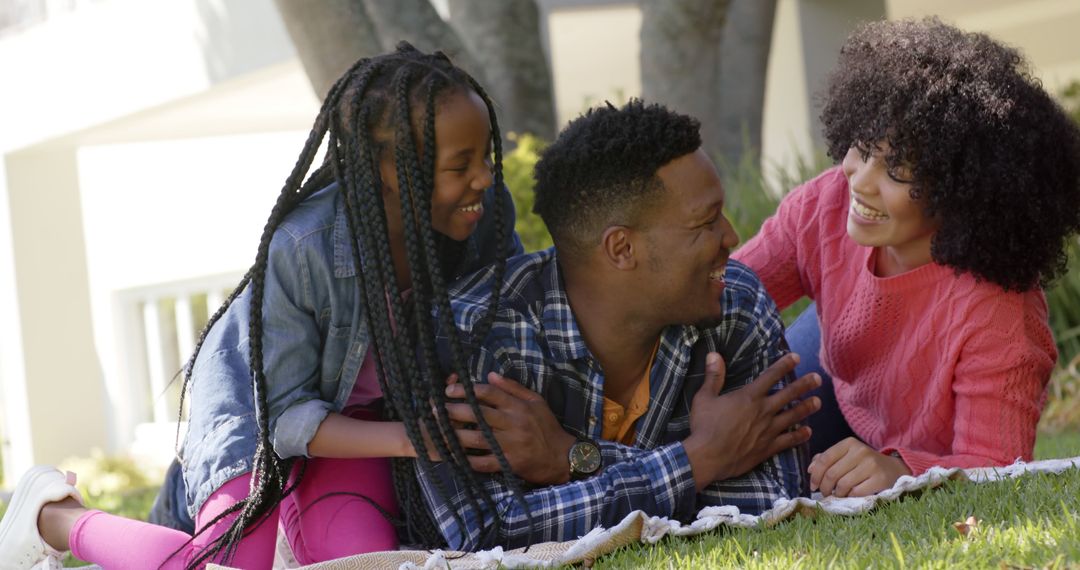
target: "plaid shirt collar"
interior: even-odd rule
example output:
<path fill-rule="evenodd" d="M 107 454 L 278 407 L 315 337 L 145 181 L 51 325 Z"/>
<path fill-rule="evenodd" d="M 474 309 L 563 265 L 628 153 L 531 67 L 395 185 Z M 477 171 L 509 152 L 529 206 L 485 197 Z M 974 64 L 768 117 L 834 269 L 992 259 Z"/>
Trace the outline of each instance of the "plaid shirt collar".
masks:
<path fill-rule="evenodd" d="M 586 399 L 584 403 L 594 417 L 602 417 L 604 391 L 602 371 L 586 344 L 570 305 L 555 253 L 551 251 L 550 260 L 545 264 L 539 277 L 543 287 L 543 303 L 540 314 L 544 338 L 548 348 L 547 357 L 553 361 L 566 364 L 575 363 L 574 368 L 584 373 L 587 387 L 582 396 Z M 703 334 L 700 328 L 690 325 L 670 325 L 662 330 L 660 344 L 650 374 L 650 399 L 647 411 L 638 422 L 636 441 L 639 446 L 649 449 L 661 444 L 664 439 L 664 431 L 682 391 L 682 386 L 689 368 L 693 348 Z M 601 421 L 591 426 L 576 426 L 592 439 L 599 439 L 603 427 Z"/>
<path fill-rule="evenodd" d="M 551 356 L 561 362 L 569 362 L 590 357 L 591 355 L 572 312 L 555 251 L 551 249 L 551 261 L 545 265 L 541 279 L 544 286 L 544 296 L 541 317 L 545 338 L 551 351 Z M 658 354 L 664 350 L 664 345 L 692 347 L 701 336 L 701 331 L 698 327 L 690 325 L 672 325 L 665 328 L 662 333 L 662 345 Z"/>

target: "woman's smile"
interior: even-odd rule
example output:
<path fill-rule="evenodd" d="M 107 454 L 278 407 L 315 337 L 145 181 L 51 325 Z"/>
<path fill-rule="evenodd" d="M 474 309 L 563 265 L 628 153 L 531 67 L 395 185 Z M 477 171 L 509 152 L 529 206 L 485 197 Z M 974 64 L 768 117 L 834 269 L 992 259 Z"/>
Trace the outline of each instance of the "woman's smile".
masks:
<path fill-rule="evenodd" d="M 851 212 L 858 218 L 863 219 L 855 221 L 877 222 L 881 222 L 889 220 L 889 216 L 885 213 L 871 207 L 867 205 L 857 198 L 854 192 L 851 192 Z"/>

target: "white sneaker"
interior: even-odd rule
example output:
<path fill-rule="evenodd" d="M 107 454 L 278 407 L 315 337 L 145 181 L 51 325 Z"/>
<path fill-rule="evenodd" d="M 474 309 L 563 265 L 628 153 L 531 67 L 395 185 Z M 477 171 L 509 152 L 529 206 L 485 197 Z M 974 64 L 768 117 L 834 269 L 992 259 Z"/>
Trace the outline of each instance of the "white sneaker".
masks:
<path fill-rule="evenodd" d="M 81 495 L 74 486 L 75 478 L 73 473 L 65 474 L 50 466 L 37 466 L 25 473 L 15 488 L 14 494 L 0 525 L 0 570 L 24 570 L 62 567 L 62 553 L 47 545 L 40 535 L 37 524 L 40 511 L 45 504 L 71 497 L 82 503 Z"/>

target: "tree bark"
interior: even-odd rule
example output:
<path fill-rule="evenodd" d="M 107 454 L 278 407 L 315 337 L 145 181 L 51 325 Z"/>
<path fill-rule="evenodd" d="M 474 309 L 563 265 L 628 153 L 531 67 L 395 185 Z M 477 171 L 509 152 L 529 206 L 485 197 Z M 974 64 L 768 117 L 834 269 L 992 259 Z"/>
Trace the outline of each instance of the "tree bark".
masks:
<path fill-rule="evenodd" d="M 714 92 L 717 96 L 717 126 L 719 131 L 715 146 L 715 153 L 730 165 L 737 164 L 744 153 L 753 151 L 755 159 L 761 156 L 763 118 L 767 72 L 777 0 L 733 0 L 730 5 L 722 43 L 721 66 L 720 72 L 722 88 Z"/>
<path fill-rule="evenodd" d="M 675 110 L 698 118 L 702 124 L 703 147 L 713 156 L 729 164 L 736 164 L 747 149 L 760 154 L 765 80 L 776 0 L 642 0 L 641 61 L 642 94 L 645 100 L 663 103 Z"/>
<path fill-rule="evenodd" d="M 305 72 L 316 93 L 321 100 L 336 80 L 358 59 L 375 55 L 382 51 L 381 43 L 363 4 L 355 0 L 321 0 L 315 3 L 304 0 L 274 0 L 289 34 L 292 39 Z"/>
<path fill-rule="evenodd" d="M 555 134 L 555 112 L 551 76 L 540 38 L 539 13 L 535 0 L 449 0 L 450 23 L 477 62 L 483 67 L 487 80 L 483 85 L 496 104 L 503 132 L 530 133 L 551 141 Z"/>
<path fill-rule="evenodd" d="M 453 59 L 456 64 L 466 70 L 484 85 L 486 78 L 478 65 L 454 31 L 441 19 L 428 0 L 321 0 L 314 2 L 307 0 L 275 0 L 289 34 L 293 41 L 305 71 L 317 94 L 322 98 L 337 79 L 357 60 L 393 50 L 400 40 L 408 41 L 420 50 L 428 52 L 440 49 Z"/>
<path fill-rule="evenodd" d="M 454 30 L 442 19 L 428 0 L 363 0 L 363 4 L 378 35 L 383 51 L 392 51 L 400 40 L 405 40 L 425 53 L 440 50 L 450 57 L 456 65 L 467 71 L 471 75 L 482 85 L 486 85 L 486 75 L 483 68 L 472 55 Z"/>
<path fill-rule="evenodd" d="M 496 105 L 503 132 L 532 133 L 549 140 L 554 136 L 555 116 L 551 77 L 539 36 L 539 13 L 534 0 L 451 0 L 452 24 L 445 23 L 427 0 L 275 0 L 308 77 L 321 99 L 341 74 L 358 59 L 393 50 L 399 41 L 406 40 L 422 51 L 442 50 L 460 67 L 470 73 L 487 91 Z"/>

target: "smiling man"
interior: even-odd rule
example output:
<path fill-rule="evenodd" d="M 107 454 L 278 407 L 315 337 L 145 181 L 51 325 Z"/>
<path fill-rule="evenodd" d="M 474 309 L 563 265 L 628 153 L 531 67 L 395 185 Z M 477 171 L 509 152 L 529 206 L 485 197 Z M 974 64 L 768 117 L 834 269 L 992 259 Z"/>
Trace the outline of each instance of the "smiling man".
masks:
<path fill-rule="evenodd" d="M 517 492 L 498 476 L 485 481 L 491 497 L 469 497 L 443 465 L 419 473 L 427 501 L 450 548 L 470 550 L 577 538 L 598 525 L 613 526 L 634 509 L 687 521 L 706 505 L 732 505 L 752 514 L 770 508 L 774 501 L 806 492 L 804 443 L 810 430 L 792 427 L 819 406 L 816 398 L 788 406 L 820 381 L 813 375 L 791 383 L 795 356 L 788 356 L 775 306 L 751 270 L 728 257 L 738 238 L 722 211 L 725 196 L 715 167 L 700 147 L 699 122 L 659 106 L 633 101 L 621 108 L 597 108 L 571 122 L 537 164 L 536 208 L 552 234 L 556 248 L 510 260 L 498 313 L 487 334 L 477 333 L 491 300 L 490 279 L 484 270 L 458 283 L 451 292 L 455 323 L 475 349 L 469 373 L 493 383 L 476 387 L 484 416 L 503 447 L 519 451 L 512 470 L 532 485 Z M 474 412 L 463 404 L 447 408 L 458 421 L 475 421 Z M 494 456 L 473 457 L 474 468 L 497 471 Z M 447 394 L 460 397 L 464 388 L 451 385 Z M 480 436 L 465 445 L 485 447 Z"/>

